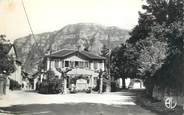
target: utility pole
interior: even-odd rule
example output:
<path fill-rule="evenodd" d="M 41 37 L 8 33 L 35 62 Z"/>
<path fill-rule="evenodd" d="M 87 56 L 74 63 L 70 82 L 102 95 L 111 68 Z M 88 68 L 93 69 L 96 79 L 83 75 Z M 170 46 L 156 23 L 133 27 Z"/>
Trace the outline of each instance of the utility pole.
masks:
<path fill-rule="evenodd" d="M 49 52 L 49 59 L 50 57 L 49 62 L 49 70 L 51 70 L 51 59 L 52 47 Z"/>
<path fill-rule="evenodd" d="M 107 71 L 108 75 L 108 79 L 110 80 L 107 80 L 106 91 L 107 92 L 111 92 L 111 83 L 112 79 L 110 73 L 110 69 L 111 63 L 110 65 L 111 61 L 111 58 L 110 60 L 111 56 L 111 47 L 110 40 L 111 42 L 110 37 L 110 32 L 108 32 L 108 46 L 109 52 L 107 53 L 109 53 L 107 58 L 108 62 L 107 66 L 108 65 Z"/>

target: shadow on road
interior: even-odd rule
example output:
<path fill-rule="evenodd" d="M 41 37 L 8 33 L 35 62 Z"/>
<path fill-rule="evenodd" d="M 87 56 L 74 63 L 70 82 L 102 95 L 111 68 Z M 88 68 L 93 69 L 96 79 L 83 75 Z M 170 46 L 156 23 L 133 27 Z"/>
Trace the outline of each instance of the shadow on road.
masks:
<path fill-rule="evenodd" d="M 177 106 L 175 109 L 171 110 L 167 109 L 165 106 L 163 101 L 154 99 L 155 98 L 149 97 L 147 96 L 144 90 L 140 91 L 142 90 L 139 91 L 133 90 L 129 92 L 133 92 L 136 94 L 134 95 L 136 96 L 132 97 L 134 101 L 134 103 L 135 103 L 143 108 L 147 110 L 149 110 L 153 112 L 158 114 L 159 115 L 184 115 L 182 108 L 183 107 Z"/>
<path fill-rule="evenodd" d="M 5 107 L 0 107 L 0 113 L 7 114 L 11 113 L 21 115 L 21 114 L 26 115 L 38 114 L 47 115 L 156 115 L 156 114 L 138 105 L 132 104 L 129 103 L 133 103 L 132 101 L 136 102 L 137 96 L 138 94 L 142 92 L 143 91 L 135 90 L 127 90 L 123 91 L 110 93 L 96 94 L 89 95 L 87 94 L 64 95 L 45 95 L 37 94 L 36 92 L 32 91 L 26 91 L 30 93 L 19 92 L 15 93 L 15 98 L 12 97 L 12 101 L 15 100 L 20 100 L 24 97 L 24 105 L 19 103 L 10 104 L 13 106 Z"/>
<path fill-rule="evenodd" d="M 126 105 L 106 105 L 102 104 L 86 103 L 80 103 L 78 104 L 41 104 L 23 105 L 17 105 L 9 107 L 4 108 L 0 108 L 1 109 L 3 110 L 5 114 L 10 112 L 13 114 L 35 114 L 50 115 L 54 114 L 55 115 L 156 115 L 154 114 L 153 114 L 148 111 L 146 111 L 141 108 L 136 106 Z"/>

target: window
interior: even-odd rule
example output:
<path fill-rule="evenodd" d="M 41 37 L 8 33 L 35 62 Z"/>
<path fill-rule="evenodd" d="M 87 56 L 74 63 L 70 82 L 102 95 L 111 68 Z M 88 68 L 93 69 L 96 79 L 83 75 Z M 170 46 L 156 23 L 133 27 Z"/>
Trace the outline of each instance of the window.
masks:
<path fill-rule="evenodd" d="M 77 61 L 75 61 L 75 67 L 78 67 L 79 66 L 79 62 Z"/>
<path fill-rule="evenodd" d="M 69 61 L 65 61 L 65 67 L 69 67 Z"/>

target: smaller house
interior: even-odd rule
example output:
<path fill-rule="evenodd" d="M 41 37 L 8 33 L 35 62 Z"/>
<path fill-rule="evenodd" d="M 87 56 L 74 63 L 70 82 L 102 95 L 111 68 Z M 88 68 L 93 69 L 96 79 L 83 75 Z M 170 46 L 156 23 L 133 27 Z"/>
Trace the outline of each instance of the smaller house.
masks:
<path fill-rule="evenodd" d="M 3 46 L 3 48 L 8 55 L 13 57 L 15 66 L 15 71 L 8 76 L 8 77 L 10 81 L 10 84 L 12 79 L 14 83 L 16 82 L 17 83 L 21 86 L 22 85 L 22 81 L 21 68 L 21 63 L 19 60 L 18 62 L 16 50 L 14 45 L 10 43 L 4 43 Z"/>
<path fill-rule="evenodd" d="M 22 62 L 18 61 L 17 57 L 17 53 L 14 45 L 12 44 L 5 44 L 6 48 L 7 46 L 7 51 L 8 55 L 12 56 L 13 57 L 15 61 L 14 62 L 16 68 L 15 72 L 14 72 L 8 77 L 11 79 L 16 81 L 20 84 L 22 84 L 22 80 L 21 69 L 21 63 Z"/>

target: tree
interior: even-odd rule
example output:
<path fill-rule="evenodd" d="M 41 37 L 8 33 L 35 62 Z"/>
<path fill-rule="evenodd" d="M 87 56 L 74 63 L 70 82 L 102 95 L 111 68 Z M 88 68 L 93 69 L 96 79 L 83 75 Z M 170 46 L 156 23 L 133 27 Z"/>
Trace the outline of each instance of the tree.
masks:
<path fill-rule="evenodd" d="M 147 90 L 147 94 L 151 96 L 152 95 L 152 91 L 154 87 L 155 83 L 154 81 L 155 77 L 155 75 L 154 75 L 162 66 L 165 62 L 166 59 L 168 55 L 168 46 L 166 41 L 164 41 L 158 40 L 161 39 L 164 34 L 165 33 L 161 34 L 162 33 L 159 29 L 156 28 L 162 28 L 159 26 L 155 26 L 155 29 L 153 26 L 152 31 L 152 32 L 146 39 L 139 41 L 139 45 L 141 50 L 139 51 L 139 55 L 137 59 L 139 65 L 138 67 L 140 76 L 142 76 L 139 78 L 143 79 L 145 85 Z M 155 34 L 158 33 L 160 34 L 159 39 L 154 35 L 158 35 L 159 34 Z"/>
<path fill-rule="evenodd" d="M 134 51 L 136 51 L 133 47 L 126 45 L 122 44 L 122 46 L 120 47 L 115 48 L 112 52 L 111 59 L 111 74 L 115 79 L 122 78 L 123 80 L 123 88 L 125 88 L 125 79 L 129 77 L 130 78 L 136 78 L 137 76 L 138 70 L 137 72 L 137 67 L 138 65 L 136 59 L 137 61 L 137 52 Z"/>
<path fill-rule="evenodd" d="M 1 36 L 0 49 L 0 74 L 4 74 L 8 75 L 14 72 L 15 71 L 14 58 L 12 56 L 8 55 L 7 49 L 6 49 L 5 45 L 7 45 L 11 46 L 11 44 L 3 44 L 8 41 L 3 38 L 5 37 L 2 38 Z"/>
<path fill-rule="evenodd" d="M 49 69 L 46 73 L 47 79 L 47 81 L 51 81 L 55 78 L 55 74 L 54 71 L 50 70 Z"/>
<path fill-rule="evenodd" d="M 148 85 L 152 85 L 156 83 L 159 79 L 163 84 L 164 80 L 168 81 L 168 79 L 161 79 L 162 75 L 162 74 L 158 74 L 166 70 L 171 72 L 172 68 L 165 67 L 165 65 L 172 67 L 174 59 L 173 57 L 177 58 L 176 57 L 179 53 L 177 52 L 182 52 L 183 42 L 183 31 L 183 24 L 184 14 L 183 16 L 184 10 L 184 1 L 182 0 L 146 0 L 147 4 L 142 7 L 145 11 L 144 13 L 139 13 L 140 17 L 137 25 L 130 34 L 131 34 L 131 38 L 127 41 L 134 46 L 139 54 L 137 62 L 139 63 L 138 69 L 142 72 L 142 77 Z M 155 76 L 160 75 L 160 77 Z M 175 79 L 171 79 L 169 80 L 173 80 Z"/>
<path fill-rule="evenodd" d="M 184 13 L 183 4 L 184 0 L 146 0 L 147 4 L 148 5 L 143 5 L 142 8 L 146 11 L 143 13 L 139 12 L 139 18 L 138 25 L 132 30 L 130 39 L 128 41 L 129 43 L 133 43 L 134 44 L 139 41 L 144 39 L 149 36 L 150 31 L 151 33 L 151 28 L 156 25 L 161 25 L 165 24 L 168 25 L 176 21 L 181 20 L 184 18 L 183 11 Z"/>
<path fill-rule="evenodd" d="M 138 60 L 137 60 L 139 63 L 139 69 L 142 74 L 144 74 L 149 71 L 149 73 L 153 75 L 158 68 L 160 68 L 166 58 L 168 54 L 167 55 L 168 47 L 167 42 L 163 40 L 165 36 L 164 35 L 163 31 L 160 31 L 161 26 L 154 26 L 153 28 L 152 26 L 152 31 L 153 32 L 149 33 L 149 36 L 143 40 L 140 40 L 137 46 L 140 48 Z M 155 36 L 156 35 L 158 36 Z"/>
<path fill-rule="evenodd" d="M 166 29 L 167 31 L 165 32 L 168 40 L 168 48 L 169 48 L 168 52 L 169 54 L 164 64 L 160 70 L 156 72 L 155 77 L 156 77 L 155 82 L 159 86 L 163 88 L 168 88 L 178 90 L 176 91 L 180 90 L 179 93 L 182 90 L 184 90 L 184 83 L 182 82 L 184 79 L 184 74 L 183 70 L 184 66 L 184 45 L 184 24 L 182 20 L 178 20 L 170 24 Z"/>

